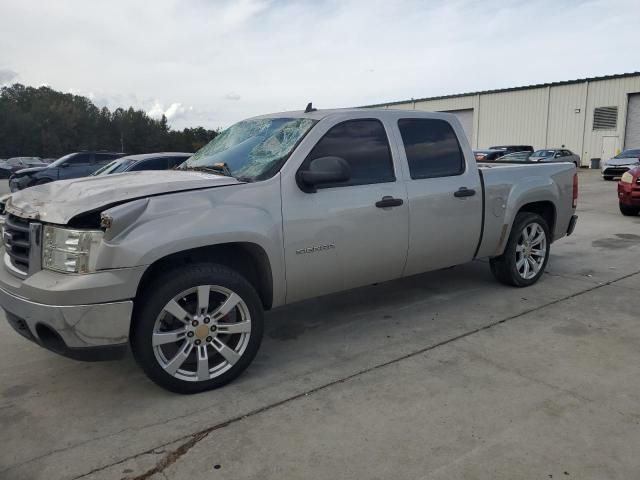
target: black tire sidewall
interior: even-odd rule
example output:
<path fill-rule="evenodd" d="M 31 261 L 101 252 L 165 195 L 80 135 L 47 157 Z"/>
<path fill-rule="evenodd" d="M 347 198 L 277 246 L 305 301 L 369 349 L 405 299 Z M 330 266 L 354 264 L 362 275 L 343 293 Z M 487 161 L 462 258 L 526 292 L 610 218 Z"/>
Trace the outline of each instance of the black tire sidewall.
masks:
<path fill-rule="evenodd" d="M 640 207 L 636 207 L 619 203 L 619 208 L 621 213 L 626 216 L 637 216 L 640 212 Z"/>
<path fill-rule="evenodd" d="M 131 330 L 131 346 L 135 359 L 152 381 L 164 388 L 177 393 L 195 393 L 220 387 L 235 379 L 247 368 L 254 358 L 260 346 L 263 334 L 263 309 L 258 294 L 250 283 L 236 271 L 221 265 L 205 263 L 187 265 L 166 273 L 147 285 L 137 298 Z M 236 364 L 220 376 L 203 382 L 192 382 L 178 379 L 169 374 L 159 365 L 155 356 L 151 340 L 156 319 L 168 301 L 181 292 L 199 285 L 220 285 L 238 294 L 246 304 L 251 316 L 252 328 L 247 348 Z"/>
<path fill-rule="evenodd" d="M 544 272 L 549 259 L 551 240 L 550 230 L 544 218 L 537 214 L 529 212 L 519 212 L 516 216 L 503 256 L 505 263 L 505 269 L 508 276 L 509 283 L 515 286 L 524 287 L 531 285 L 537 282 Z M 519 274 L 516 264 L 516 251 L 517 243 L 521 235 L 524 228 L 531 223 L 537 223 L 541 226 L 545 233 L 547 244 L 547 249 L 544 261 L 540 270 L 535 276 L 530 279 L 525 279 Z"/>

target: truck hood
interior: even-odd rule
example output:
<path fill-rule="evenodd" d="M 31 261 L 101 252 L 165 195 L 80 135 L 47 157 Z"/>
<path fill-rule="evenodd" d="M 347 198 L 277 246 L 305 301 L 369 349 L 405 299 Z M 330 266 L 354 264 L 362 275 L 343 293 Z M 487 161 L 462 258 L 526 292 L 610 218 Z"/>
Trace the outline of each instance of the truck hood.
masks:
<path fill-rule="evenodd" d="M 35 219 L 57 224 L 66 224 L 76 215 L 140 198 L 184 191 L 240 184 L 235 178 L 201 172 L 170 170 L 168 171 L 143 171 L 58 181 L 32 187 L 13 193 L 7 200 L 6 211 L 23 218 Z"/>

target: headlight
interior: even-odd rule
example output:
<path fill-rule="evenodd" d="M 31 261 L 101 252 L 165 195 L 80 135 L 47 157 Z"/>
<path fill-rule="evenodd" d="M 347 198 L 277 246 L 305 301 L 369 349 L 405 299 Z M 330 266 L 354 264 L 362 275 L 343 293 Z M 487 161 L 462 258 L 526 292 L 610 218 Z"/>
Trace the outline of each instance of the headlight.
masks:
<path fill-rule="evenodd" d="M 95 271 L 97 248 L 103 237 L 103 231 L 81 230 L 74 230 L 51 226 L 44 226 L 43 237 L 42 263 L 43 268 L 64 273 L 87 273 Z"/>
<path fill-rule="evenodd" d="M 632 183 L 633 181 L 633 176 L 631 173 L 627 172 L 625 172 L 622 176 L 620 181 L 624 183 Z"/>

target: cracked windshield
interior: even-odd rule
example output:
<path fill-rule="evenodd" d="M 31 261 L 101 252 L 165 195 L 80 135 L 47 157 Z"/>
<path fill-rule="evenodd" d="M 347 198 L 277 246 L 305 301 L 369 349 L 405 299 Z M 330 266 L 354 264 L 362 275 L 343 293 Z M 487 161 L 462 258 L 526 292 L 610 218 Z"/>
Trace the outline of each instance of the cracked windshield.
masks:
<path fill-rule="evenodd" d="M 263 119 L 247 120 L 235 124 L 216 137 L 180 167 L 186 169 L 203 169 L 219 164 L 225 164 L 232 176 L 247 181 L 263 180 L 270 177 L 277 172 L 294 147 L 314 124 L 314 120 L 302 118 L 267 118 Z"/>

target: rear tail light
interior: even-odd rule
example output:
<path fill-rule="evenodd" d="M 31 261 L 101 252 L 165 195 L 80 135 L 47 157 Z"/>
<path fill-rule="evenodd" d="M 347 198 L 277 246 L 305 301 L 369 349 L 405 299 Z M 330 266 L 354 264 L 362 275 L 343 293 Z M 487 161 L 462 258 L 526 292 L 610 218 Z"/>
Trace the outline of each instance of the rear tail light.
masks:
<path fill-rule="evenodd" d="M 574 172 L 573 181 L 573 186 L 572 199 L 573 197 L 572 205 L 574 209 L 577 207 L 578 193 L 578 174 Z"/>

